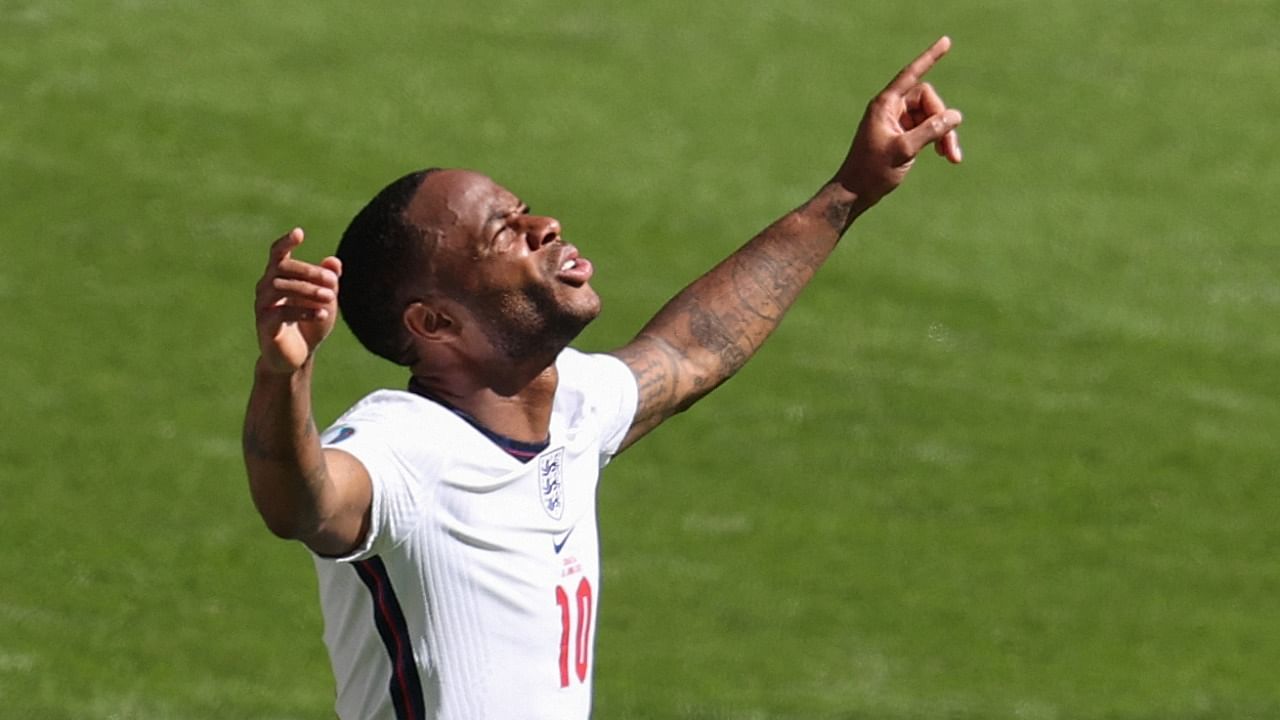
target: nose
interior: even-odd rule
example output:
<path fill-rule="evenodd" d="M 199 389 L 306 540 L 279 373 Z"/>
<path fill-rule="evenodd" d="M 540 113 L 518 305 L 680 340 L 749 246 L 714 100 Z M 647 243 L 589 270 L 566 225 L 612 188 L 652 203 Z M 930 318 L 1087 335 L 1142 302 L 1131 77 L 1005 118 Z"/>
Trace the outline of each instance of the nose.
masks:
<path fill-rule="evenodd" d="M 529 215 L 524 217 L 525 230 L 524 235 L 530 249 L 536 251 L 546 244 L 557 241 L 561 234 L 561 226 L 555 218 Z"/>

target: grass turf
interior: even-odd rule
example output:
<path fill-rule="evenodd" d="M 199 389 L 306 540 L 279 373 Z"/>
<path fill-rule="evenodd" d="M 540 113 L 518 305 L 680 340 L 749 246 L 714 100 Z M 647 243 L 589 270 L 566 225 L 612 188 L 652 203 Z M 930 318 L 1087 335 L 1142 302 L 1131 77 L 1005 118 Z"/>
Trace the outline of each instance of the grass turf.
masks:
<path fill-rule="evenodd" d="M 8 718 L 327 718 L 332 694 L 309 563 L 302 549 L 271 540 L 247 501 L 237 435 L 254 352 L 250 299 L 267 241 L 297 223 L 308 228 L 307 256 L 327 254 L 350 215 L 388 178 L 423 164 L 481 168 L 560 221 L 596 264 L 607 311 L 579 345 L 600 350 L 624 342 L 667 296 L 783 211 L 802 202 L 837 165 L 865 100 L 908 59 L 944 31 L 957 45 L 931 78 L 965 114 L 963 167 L 923 161 L 900 193 L 860 221 L 773 340 L 739 378 L 609 467 L 601 493 L 606 577 L 599 633 L 596 716 L 607 718 L 1260 718 L 1280 716 L 1273 668 L 1280 665 L 1274 435 L 1280 425 L 1275 222 L 1280 156 L 1271 134 L 1280 99 L 1265 90 L 1280 63 L 1274 2 L 923 4 L 656 2 L 615 10 L 584 2 L 438 3 L 372 9 L 343 3 L 7 1 L 0 9 L 0 229 L 5 245 L 0 294 L 8 315 L 0 377 L 8 421 L 0 439 L 0 700 Z M 403 382 L 339 331 L 324 350 L 317 393 L 322 422 L 373 386 Z"/>

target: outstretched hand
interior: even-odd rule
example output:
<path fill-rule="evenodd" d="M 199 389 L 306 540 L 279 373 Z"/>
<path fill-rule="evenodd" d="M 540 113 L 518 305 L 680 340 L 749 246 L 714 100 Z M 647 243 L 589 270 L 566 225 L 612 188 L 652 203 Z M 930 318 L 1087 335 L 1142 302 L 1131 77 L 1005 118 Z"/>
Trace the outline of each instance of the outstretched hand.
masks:
<path fill-rule="evenodd" d="M 944 36 L 902 70 L 867 106 L 849 152 L 833 180 L 857 195 L 856 204 L 861 211 L 870 207 L 902 183 L 919 153 L 927 146 L 934 145 L 937 153 L 953 163 L 961 163 L 962 155 L 955 129 L 962 121 L 961 112 L 948 107 L 930 84 L 922 81 L 923 75 L 950 50 L 951 40 Z"/>
<path fill-rule="evenodd" d="M 294 228 L 272 244 L 266 269 L 256 288 L 255 316 L 261 357 L 269 371 L 291 373 L 301 368 L 332 330 L 336 321 L 338 284 L 342 269 L 341 261 L 334 257 L 327 257 L 318 265 L 292 258 L 292 251 L 303 242 L 304 234 L 301 228 Z"/>

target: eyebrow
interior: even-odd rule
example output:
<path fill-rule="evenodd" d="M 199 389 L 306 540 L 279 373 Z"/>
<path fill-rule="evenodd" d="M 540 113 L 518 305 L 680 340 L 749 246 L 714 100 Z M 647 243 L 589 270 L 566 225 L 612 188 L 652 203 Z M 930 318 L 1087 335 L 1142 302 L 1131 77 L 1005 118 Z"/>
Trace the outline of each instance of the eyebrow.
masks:
<path fill-rule="evenodd" d="M 503 219 L 513 212 L 504 208 L 494 207 L 486 220 L 486 225 L 494 221 Z M 514 212 L 518 214 L 528 214 L 532 211 L 529 206 L 521 201 L 517 201 L 517 206 Z"/>

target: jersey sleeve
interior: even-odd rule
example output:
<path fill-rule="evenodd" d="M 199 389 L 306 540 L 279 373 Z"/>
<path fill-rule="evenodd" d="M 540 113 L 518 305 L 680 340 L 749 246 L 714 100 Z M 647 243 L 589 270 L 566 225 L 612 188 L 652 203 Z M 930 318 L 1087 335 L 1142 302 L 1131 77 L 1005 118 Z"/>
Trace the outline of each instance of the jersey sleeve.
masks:
<path fill-rule="evenodd" d="M 404 448 L 399 446 L 396 430 L 402 423 L 396 421 L 400 409 L 394 399 L 389 401 L 374 394 L 352 408 L 322 434 L 322 448 L 347 452 L 360 462 L 369 474 L 372 485 L 369 529 L 361 544 L 348 555 L 329 559 L 341 562 L 361 560 L 395 547 L 413 531 L 422 515 L 422 487 Z"/>
<path fill-rule="evenodd" d="M 600 434 L 600 466 L 605 465 L 618 451 L 634 421 L 638 403 L 638 389 L 634 374 L 628 366 L 616 357 L 606 354 L 586 354 L 568 349 L 560 358 L 565 370 L 574 374 L 586 395 Z"/>

